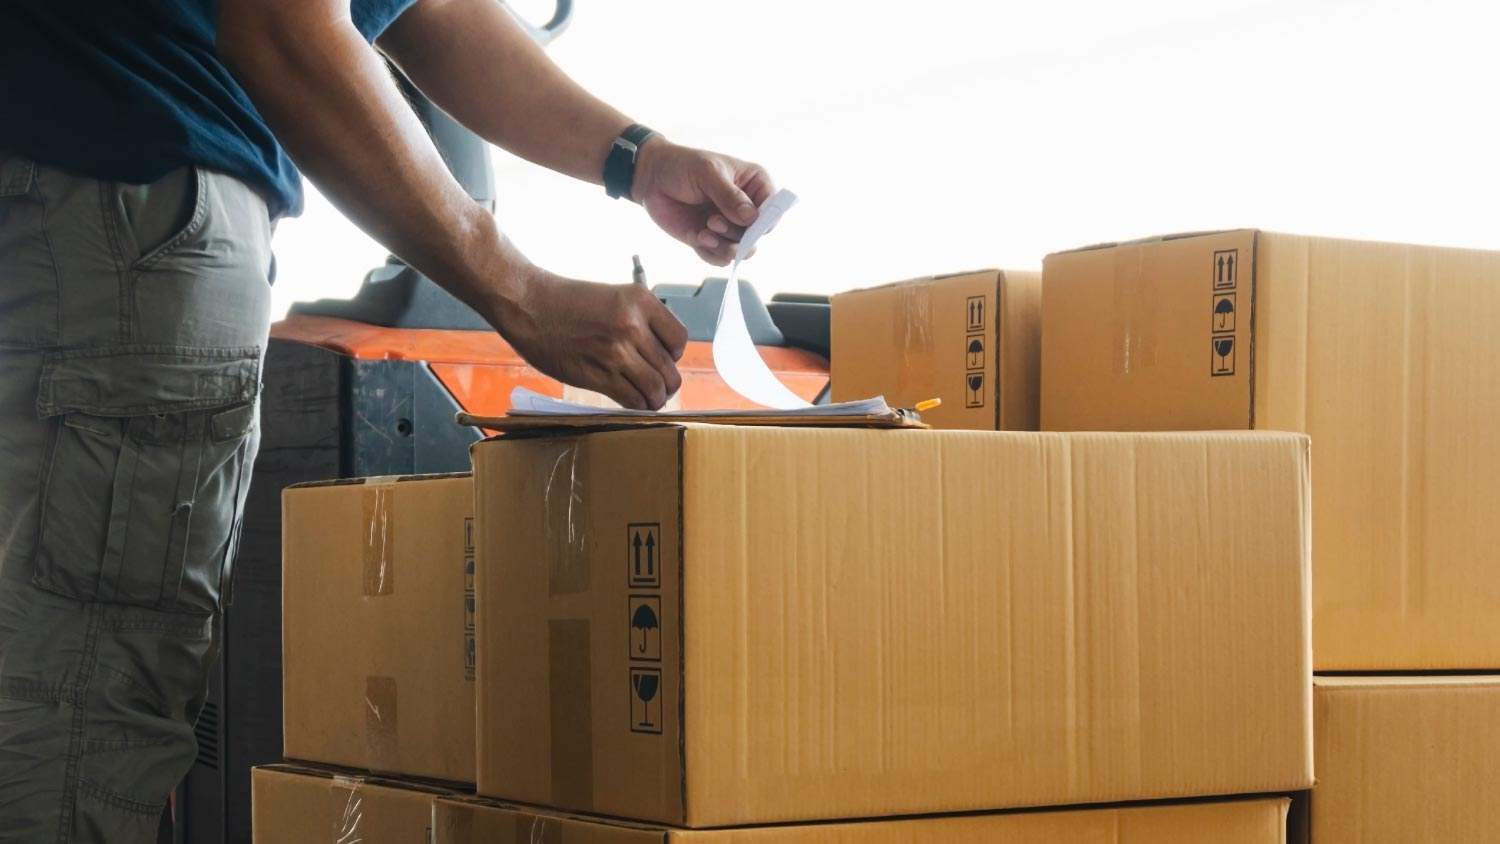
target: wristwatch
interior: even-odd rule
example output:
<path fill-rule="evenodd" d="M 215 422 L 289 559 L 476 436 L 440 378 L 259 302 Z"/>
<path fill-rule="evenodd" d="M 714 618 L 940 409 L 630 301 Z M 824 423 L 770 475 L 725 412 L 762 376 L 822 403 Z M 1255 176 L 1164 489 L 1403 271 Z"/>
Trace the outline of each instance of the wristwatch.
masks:
<path fill-rule="evenodd" d="M 624 198 L 633 200 L 632 187 L 636 169 L 636 162 L 640 146 L 659 133 L 641 124 L 633 124 L 615 138 L 604 164 L 603 179 L 606 192 L 612 198 Z"/>

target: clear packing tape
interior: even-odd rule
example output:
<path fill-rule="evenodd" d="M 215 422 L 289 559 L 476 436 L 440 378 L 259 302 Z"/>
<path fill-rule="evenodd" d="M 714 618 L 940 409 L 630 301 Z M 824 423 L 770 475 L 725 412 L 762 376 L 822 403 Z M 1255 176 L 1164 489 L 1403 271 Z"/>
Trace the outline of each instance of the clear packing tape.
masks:
<path fill-rule="evenodd" d="M 328 815 L 330 822 L 330 841 L 334 844 L 357 844 L 365 839 L 362 824 L 364 813 L 363 777 L 336 775 L 329 780 L 330 801 Z"/>
<path fill-rule="evenodd" d="M 364 521 L 363 541 L 362 594 L 367 600 L 393 595 L 395 583 L 395 519 L 393 514 L 397 475 L 368 478 L 364 484 L 362 505 Z M 373 771 L 395 771 L 400 763 L 398 705 L 398 690 L 395 677 L 366 675 L 365 682 L 363 721 L 365 725 L 366 764 Z"/>

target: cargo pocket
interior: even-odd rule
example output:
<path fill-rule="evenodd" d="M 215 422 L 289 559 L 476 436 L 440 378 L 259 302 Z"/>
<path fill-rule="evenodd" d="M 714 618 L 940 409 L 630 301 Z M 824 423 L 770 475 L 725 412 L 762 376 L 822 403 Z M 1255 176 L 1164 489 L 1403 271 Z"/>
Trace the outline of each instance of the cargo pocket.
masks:
<path fill-rule="evenodd" d="M 121 603 L 168 611 L 210 613 L 222 609 L 255 449 L 260 350 L 159 347 L 121 347 L 50 353 L 45 358 L 38 401 L 39 415 L 53 422 L 42 497 L 34 582 L 41 588 L 82 601 Z"/>

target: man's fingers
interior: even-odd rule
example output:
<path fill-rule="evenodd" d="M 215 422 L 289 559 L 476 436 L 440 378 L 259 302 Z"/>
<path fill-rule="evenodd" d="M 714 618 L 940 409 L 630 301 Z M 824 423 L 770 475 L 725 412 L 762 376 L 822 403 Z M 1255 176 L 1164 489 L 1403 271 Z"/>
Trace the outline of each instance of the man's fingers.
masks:
<path fill-rule="evenodd" d="M 664 305 L 657 300 L 648 311 L 648 321 L 652 332 L 671 361 L 675 362 L 682 357 L 688 338 L 687 330 L 680 320 Z"/>
<path fill-rule="evenodd" d="M 666 380 L 654 365 L 647 360 L 646 353 L 639 348 L 633 347 L 626 353 L 628 358 L 623 368 L 623 373 L 628 381 L 634 386 L 646 403 L 645 409 L 658 410 L 665 404 L 667 397 Z M 650 342 L 655 345 L 653 337 Z"/>
<path fill-rule="evenodd" d="M 747 226 L 754 222 L 757 215 L 756 205 L 752 200 L 732 179 L 725 166 L 721 165 L 710 168 L 707 178 L 707 183 L 703 187 L 707 195 L 725 218 L 739 226 Z"/>
<path fill-rule="evenodd" d="M 745 231 L 744 227 L 735 225 L 727 220 L 722 215 L 714 214 L 707 219 L 707 228 L 721 239 L 736 242 L 742 239 Z"/>
<path fill-rule="evenodd" d="M 731 262 L 733 255 L 732 251 L 728 251 L 723 249 L 711 249 L 695 245 L 694 248 L 700 259 L 712 265 L 721 267 L 726 266 Z"/>
<path fill-rule="evenodd" d="M 775 193 L 775 186 L 768 172 L 758 165 L 749 164 L 737 175 L 737 182 L 741 188 L 757 207 L 762 204 Z"/>
<path fill-rule="evenodd" d="M 664 401 L 669 399 L 678 392 L 682 385 L 682 379 L 674 358 L 669 350 L 661 344 L 653 343 L 648 343 L 643 354 L 648 363 L 652 364 L 662 379 L 665 392 Z"/>
<path fill-rule="evenodd" d="M 624 408 L 634 410 L 645 410 L 649 409 L 647 401 L 641 394 L 638 388 L 622 373 L 616 372 L 610 378 L 604 389 L 606 395 Z"/>

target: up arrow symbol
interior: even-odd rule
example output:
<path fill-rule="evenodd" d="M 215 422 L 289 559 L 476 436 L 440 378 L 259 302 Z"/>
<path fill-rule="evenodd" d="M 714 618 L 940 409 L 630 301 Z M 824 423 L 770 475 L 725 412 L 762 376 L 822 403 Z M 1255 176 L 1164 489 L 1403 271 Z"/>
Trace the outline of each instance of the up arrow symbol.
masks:
<path fill-rule="evenodd" d="M 654 554 L 655 544 L 654 535 L 648 532 L 645 544 L 647 551 L 647 575 L 651 577 L 655 577 L 654 568 Z M 637 558 L 639 555 L 639 548 L 637 548 Z"/>
<path fill-rule="evenodd" d="M 633 544 L 634 552 L 634 573 L 639 578 L 641 571 L 641 554 L 642 540 L 639 531 L 634 532 Z"/>

